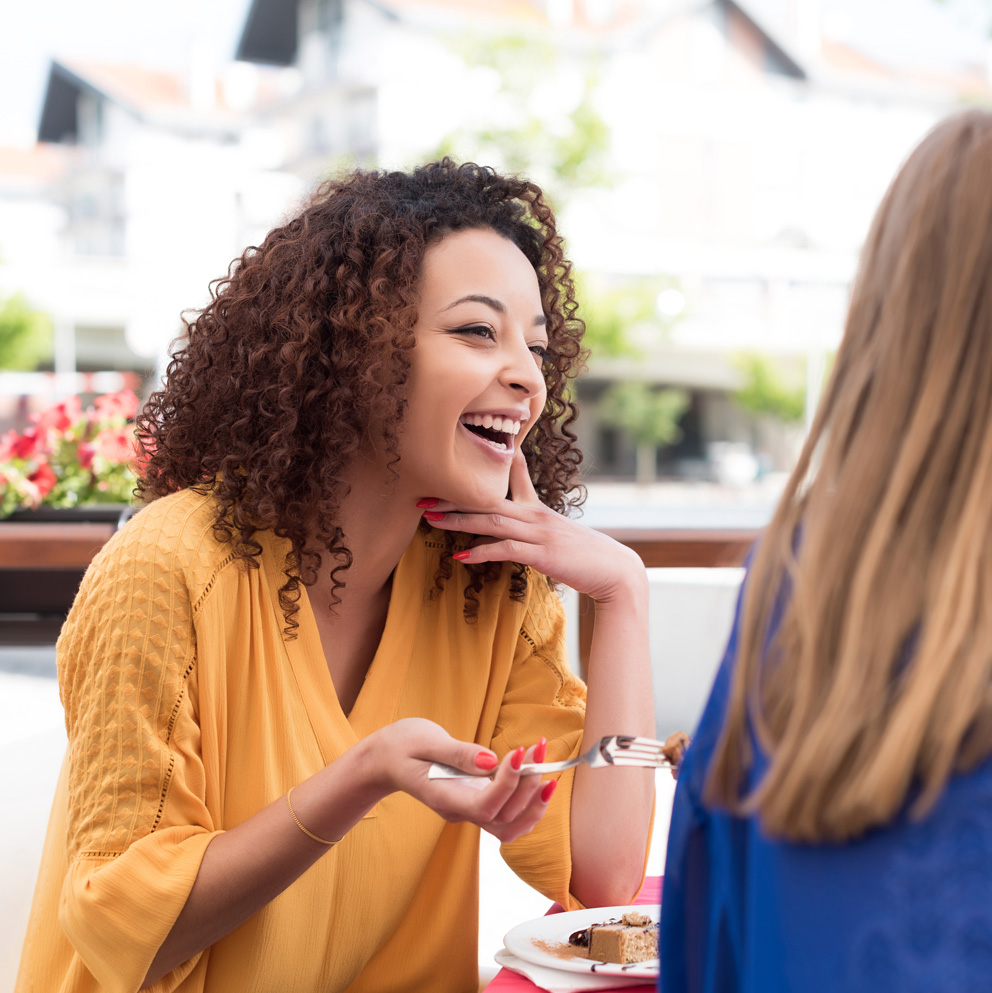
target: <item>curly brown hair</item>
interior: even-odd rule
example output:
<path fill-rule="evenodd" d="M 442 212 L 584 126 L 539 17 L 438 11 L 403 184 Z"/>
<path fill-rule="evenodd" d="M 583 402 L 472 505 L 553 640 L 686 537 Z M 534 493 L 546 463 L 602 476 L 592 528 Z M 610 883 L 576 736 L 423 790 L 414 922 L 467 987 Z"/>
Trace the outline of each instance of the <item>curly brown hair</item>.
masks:
<path fill-rule="evenodd" d="M 137 490 L 146 502 L 184 488 L 211 493 L 217 501 L 216 537 L 234 544 L 237 555 L 257 567 L 261 548 L 255 532 L 270 529 L 291 542 L 280 599 L 290 636 L 296 627 L 300 584 L 315 582 L 326 553 L 334 560 L 331 576 L 336 603 L 352 556 L 336 519 L 344 493 L 343 471 L 361 447 L 372 423 L 381 424 L 386 448 L 398 462 L 396 425 L 403 419 L 422 262 L 427 249 L 452 231 L 489 228 L 515 243 L 536 270 L 547 323 L 546 407 L 522 447 L 538 494 L 546 505 L 563 514 L 583 500 L 576 478 L 581 458 L 572 428 L 577 412 L 567 389 L 585 359 L 571 273 L 550 207 L 536 184 L 472 164 L 458 165 L 447 158 L 409 172 L 359 171 L 323 183 L 300 214 L 268 234 L 260 246 L 248 248 L 211 287 L 211 303 L 184 320 L 186 331 L 172 356 L 163 388 L 151 395 L 136 423 L 143 470 Z M 472 568 L 465 594 L 466 617 L 474 616 L 481 585 L 501 574 L 500 562 Z M 450 553 L 460 536 L 442 533 L 448 547 L 435 578 L 437 590 L 451 574 Z M 510 595 L 520 600 L 526 587 L 526 569 L 514 565 Z"/>

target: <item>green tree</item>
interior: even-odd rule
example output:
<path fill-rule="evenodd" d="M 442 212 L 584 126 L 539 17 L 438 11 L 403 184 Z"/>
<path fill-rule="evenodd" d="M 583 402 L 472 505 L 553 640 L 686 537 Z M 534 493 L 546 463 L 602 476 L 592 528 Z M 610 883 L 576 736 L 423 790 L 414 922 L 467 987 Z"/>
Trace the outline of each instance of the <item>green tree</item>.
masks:
<path fill-rule="evenodd" d="M 686 391 L 672 388 L 654 388 L 644 382 L 619 382 L 609 387 L 604 394 L 598 407 L 601 420 L 628 433 L 636 444 L 636 477 L 638 482 L 649 482 L 655 478 L 656 454 L 659 446 L 676 443 L 683 436 L 679 421 L 689 405 L 690 398 Z"/>
<path fill-rule="evenodd" d="M 676 280 L 668 277 L 642 279 L 619 286 L 604 286 L 590 274 L 577 273 L 575 277 L 577 298 L 580 305 L 579 313 L 586 325 L 585 345 L 594 357 L 639 356 L 640 350 L 631 338 L 635 330 L 638 338 L 664 339 L 678 318 L 661 314 L 658 309 L 658 296 L 664 290 L 677 289 Z"/>
<path fill-rule="evenodd" d="M 23 294 L 18 293 L 10 297 L 0 305 L 0 370 L 35 370 L 38 364 L 51 356 L 53 347 L 53 326 L 48 316 L 30 307 Z"/>
<path fill-rule="evenodd" d="M 744 410 L 757 416 L 767 416 L 788 424 L 800 424 L 804 421 L 806 402 L 805 367 L 803 362 L 794 363 L 798 368 L 790 369 L 786 363 L 766 355 L 754 353 L 739 356 L 736 363 L 745 376 L 745 384 L 733 394 L 736 403 Z"/>
<path fill-rule="evenodd" d="M 611 185 L 607 162 L 610 139 L 609 126 L 594 104 L 598 78 L 597 60 L 594 54 L 577 55 L 570 65 L 576 98 L 569 109 L 553 108 L 535 96 L 549 80 L 567 79 L 566 60 L 551 38 L 543 36 L 508 35 L 504 36 L 460 36 L 450 42 L 453 49 L 473 71 L 486 70 L 495 75 L 498 87 L 484 110 L 443 138 L 433 154 L 449 155 L 458 160 L 473 160 L 533 178 L 559 206 L 578 192 Z"/>

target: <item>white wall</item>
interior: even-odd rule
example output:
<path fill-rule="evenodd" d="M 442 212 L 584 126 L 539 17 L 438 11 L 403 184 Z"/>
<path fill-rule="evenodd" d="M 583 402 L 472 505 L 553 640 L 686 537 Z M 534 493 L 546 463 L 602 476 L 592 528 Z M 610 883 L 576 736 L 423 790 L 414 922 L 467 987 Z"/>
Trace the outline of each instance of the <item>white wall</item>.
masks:
<path fill-rule="evenodd" d="M 675 731 L 694 732 L 725 649 L 744 572 L 742 568 L 654 568 L 648 570 L 650 589 L 649 614 L 651 654 L 657 733 L 662 739 Z M 577 597 L 567 589 L 562 597 L 568 620 L 567 644 L 569 657 L 577 669 L 578 643 Z"/>
<path fill-rule="evenodd" d="M 660 738 L 677 730 L 694 732 L 725 649 L 744 569 L 723 569 L 650 569 L 651 590 L 650 599 L 651 649 L 657 729 Z"/>

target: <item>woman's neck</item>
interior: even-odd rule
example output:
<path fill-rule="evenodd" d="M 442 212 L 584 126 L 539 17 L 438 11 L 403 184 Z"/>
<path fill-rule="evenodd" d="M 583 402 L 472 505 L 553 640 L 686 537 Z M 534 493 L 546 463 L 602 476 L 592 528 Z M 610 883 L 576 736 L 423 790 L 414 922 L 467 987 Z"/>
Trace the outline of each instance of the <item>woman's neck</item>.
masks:
<path fill-rule="evenodd" d="M 422 513 L 403 489 L 402 482 L 391 475 L 384 481 L 378 473 L 362 470 L 362 466 L 356 466 L 348 475 L 349 493 L 342 501 L 338 516 L 345 543 L 352 555 L 352 563 L 343 577 L 347 587 L 340 593 L 344 602 L 365 602 L 378 598 L 389 585 L 396 566 L 413 539 Z M 331 582 L 328 569 L 321 569 L 321 575 L 310 591 L 320 596 L 326 590 L 330 601 Z"/>

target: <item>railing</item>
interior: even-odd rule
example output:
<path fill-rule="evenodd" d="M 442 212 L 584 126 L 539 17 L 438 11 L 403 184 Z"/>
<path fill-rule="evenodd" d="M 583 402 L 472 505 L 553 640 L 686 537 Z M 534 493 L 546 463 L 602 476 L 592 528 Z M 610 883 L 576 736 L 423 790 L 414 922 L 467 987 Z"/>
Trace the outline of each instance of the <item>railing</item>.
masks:
<path fill-rule="evenodd" d="M 116 529 L 112 523 L 4 523 L 0 527 L 0 644 L 53 642 L 87 565 Z M 751 529 L 604 529 L 605 533 L 637 551 L 647 567 L 730 567 L 742 565 L 758 531 Z M 591 643 L 595 611 L 587 597 L 580 597 L 578 612 L 580 665 L 583 672 Z"/>
<path fill-rule="evenodd" d="M 622 529 L 601 529 L 607 534 L 636 551 L 647 568 L 701 568 L 738 567 L 743 565 L 749 551 L 759 532 L 753 529 Z M 585 675 L 593 636 L 595 608 L 591 598 L 581 595 L 578 606 L 578 629 L 579 671 Z"/>

